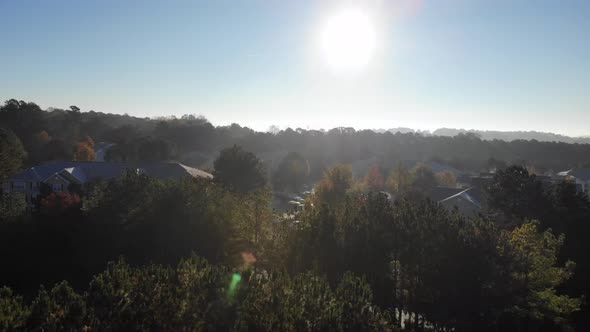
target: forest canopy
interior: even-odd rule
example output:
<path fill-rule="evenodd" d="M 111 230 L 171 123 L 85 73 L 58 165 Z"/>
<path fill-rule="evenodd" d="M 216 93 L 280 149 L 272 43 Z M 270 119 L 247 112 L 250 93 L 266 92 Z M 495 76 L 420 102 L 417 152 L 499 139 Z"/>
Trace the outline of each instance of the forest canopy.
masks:
<path fill-rule="evenodd" d="M 36 206 L 28 206 L 19 194 L 0 195 L 0 255 L 6 268 L 0 278 L 0 330 L 16 331 L 101 330 L 358 331 L 586 331 L 590 325 L 589 289 L 590 200 L 570 182 L 543 184 L 537 174 L 545 170 L 560 170 L 590 162 L 589 145 L 525 141 L 487 141 L 470 134 L 444 137 L 336 128 L 326 132 L 300 129 L 263 133 L 236 125 L 215 127 L 202 117 L 150 119 L 82 111 L 73 105 L 69 110 L 41 110 L 36 104 L 9 100 L 0 109 L 3 178 L 25 167 L 53 159 L 88 161 L 101 156 L 110 161 L 153 161 L 177 160 L 208 169 L 215 177 L 163 180 L 132 170 L 108 181 L 96 180 L 64 192 L 43 188 Z M 473 172 L 495 170 L 483 187 L 481 212 L 470 217 L 429 199 L 429 193 L 440 184 L 455 189 L 459 180 L 451 171 L 435 172 L 420 161 L 432 161 Z M 280 212 L 273 209 L 273 192 L 305 190 L 306 194 L 295 211 Z M 406 160 L 416 161 L 411 168 L 403 165 Z"/>
<path fill-rule="evenodd" d="M 176 160 L 193 167 L 213 168 L 212 162 L 221 149 L 237 144 L 261 158 L 271 176 L 277 171 L 283 175 L 289 166 L 296 178 L 318 181 L 327 167 L 341 163 L 354 165 L 368 163 L 377 164 L 386 169 L 392 169 L 402 160 L 425 161 L 437 161 L 461 169 L 478 172 L 494 169 L 500 164 L 516 164 L 533 168 L 538 172 L 567 170 L 572 168 L 590 165 L 590 145 L 520 140 L 505 141 L 499 140 L 483 140 L 473 133 L 460 133 L 455 136 L 430 136 L 417 133 L 403 133 L 380 132 L 350 128 L 335 128 L 328 130 L 308 130 L 299 128 L 268 132 L 260 132 L 235 124 L 228 126 L 215 126 L 202 116 L 186 115 L 179 118 L 143 118 L 90 111 L 84 112 L 74 105 L 67 110 L 55 109 L 43 110 L 34 103 L 10 99 L 0 107 L 0 125 L 13 132 L 22 144 L 27 154 L 24 164 L 31 166 L 47 160 L 62 159 L 90 159 L 99 142 L 114 144 L 105 156 L 107 160 L 122 161 L 140 160 L 147 161 Z M 300 187 L 300 182 L 282 183 L 281 187 Z M 87 136 L 95 143 L 94 148 L 87 143 Z M 289 153 L 291 160 L 284 159 Z M 363 168 L 361 173 L 366 173 L 367 168 Z"/>

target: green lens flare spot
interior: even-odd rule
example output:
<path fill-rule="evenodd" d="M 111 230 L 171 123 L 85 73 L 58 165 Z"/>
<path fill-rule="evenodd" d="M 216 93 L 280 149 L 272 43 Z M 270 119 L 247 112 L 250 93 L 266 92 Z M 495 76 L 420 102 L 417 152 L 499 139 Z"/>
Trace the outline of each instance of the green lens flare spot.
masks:
<path fill-rule="evenodd" d="M 228 292 L 230 296 L 233 296 L 236 290 L 238 285 L 240 282 L 242 278 L 240 274 L 236 273 L 235 272 L 232 276 L 231 282 L 230 283 Z"/>

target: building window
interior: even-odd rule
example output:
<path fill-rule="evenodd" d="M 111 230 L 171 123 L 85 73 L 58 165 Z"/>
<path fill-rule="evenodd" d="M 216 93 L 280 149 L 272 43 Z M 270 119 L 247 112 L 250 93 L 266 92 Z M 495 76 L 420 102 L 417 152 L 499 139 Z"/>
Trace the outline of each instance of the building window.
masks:
<path fill-rule="evenodd" d="M 17 182 L 13 182 L 12 184 L 13 190 L 25 190 L 25 182 L 19 181 Z"/>
<path fill-rule="evenodd" d="M 52 188 L 53 192 L 61 192 L 63 187 L 63 185 L 61 184 L 52 184 Z"/>

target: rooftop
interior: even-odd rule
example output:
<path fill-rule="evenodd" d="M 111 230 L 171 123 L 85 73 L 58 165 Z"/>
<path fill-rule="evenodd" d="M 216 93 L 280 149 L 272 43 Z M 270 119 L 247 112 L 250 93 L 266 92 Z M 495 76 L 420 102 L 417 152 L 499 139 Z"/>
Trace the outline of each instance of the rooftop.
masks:
<path fill-rule="evenodd" d="M 207 172 L 178 163 L 172 162 L 105 162 L 83 161 L 54 161 L 32 167 L 22 172 L 11 177 L 11 180 L 30 181 L 43 181 L 55 174 L 63 174 L 65 173 L 83 183 L 89 180 L 100 179 L 107 180 L 121 176 L 126 170 L 137 170 L 147 175 L 163 179 L 177 179 L 190 176 L 193 177 L 212 178 L 213 176 Z"/>
<path fill-rule="evenodd" d="M 567 171 L 560 172 L 559 171 L 558 176 L 571 176 L 579 179 L 585 181 L 590 181 L 590 168 L 578 168 L 576 169 L 571 169 Z"/>

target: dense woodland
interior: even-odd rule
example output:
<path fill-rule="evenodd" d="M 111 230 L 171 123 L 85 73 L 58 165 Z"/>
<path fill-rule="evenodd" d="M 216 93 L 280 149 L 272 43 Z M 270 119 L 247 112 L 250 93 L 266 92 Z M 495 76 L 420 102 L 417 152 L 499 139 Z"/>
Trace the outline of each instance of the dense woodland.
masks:
<path fill-rule="evenodd" d="M 325 169 L 340 163 L 351 164 L 375 164 L 385 169 L 393 168 L 401 160 L 429 161 L 434 160 L 459 168 L 477 172 L 495 167 L 496 161 L 532 167 L 538 172 L 567 170 L 571 168 L 590 165 L 590 145 L 516 140 L 509 142 L 498 140 L 483 140 L 472 134 L 460 134 L 454 137 L 442 136 L 425 136 L 413 133 L 379 133 L 369 130 L 356 131 L 352 128 L 336 128 L 326 131 L 297 129 L 275 130 L 259 132 L 234 124 L 230 126 L 214 126 L 203 117 L 188 115 L 178 118 L 152 119 L 93 112 L 82 112 L 77 106 L 71 106 L 69 110 L 52 109 L 48 111 L 40 109 L 36 104 L 9 99 L 0 109 L 0 124 L 13 132 L 21 141 L 27 153 L 25 164 L 29 166 L 53 159 L 88 159 L 87 143 L 89 139 L 95 143 L 104 142 L 117 144 L 109 150 L 107 159 L 117 161 L 142 160 L 175 160 L 194 167 L 210 168 L 219 150 L 237 143 L 263 160 L 268 171 L 276 169 L 283 157 L 292 152 L 302 155 L 309 164 L 311 179 L 315 181 L 320 179 Z"/>
<path fill-rule="evenodd" d="M 586 136 L 578 137 L 572 137 L 551 133 L 532 131 L 500 131 L 466 130 L 461 129 L 439 128 L 431 133 L 438 136 L 455 136 L 460 133 L 473 133 L 482 138 L 488 140 L 492 140 L 496 139 L 508 141 L 523 139 L 528 140 L 533 140 L 551 142 L 555 141 L 560 142 L 571 143 L 590 144 L 590 137 Z"/>
<path fill-rule="evenodd" d="M 72 193 L 45 192 L 37 207 L 28 210 L 21 197 L 5 194 L 0 198 L 0 255 L 3 265 L 0 282 L 0 331 L 138 331 L 325 331 L 586 331 L 590 329 L 588 298 L 590 294 L 590 201 L 567 182 L 545 187 L 525 167 L 559 169 L 589 163 L 590 146 L 559 143 L 483 141 L 472 135 L 453 137 L 425 137 L 413 134 L 390 134 L 339 128 L 327 132 L 294 130 L 263 134 L 236 125 L 216 128 L 202 118 L 186 116 L 181 119 L 153 120 L 72 110 L 43 111 L 31 103 L 8 101 L 0 111 L 1 178 L 7 177 L 27 165 L 54 159 L 90 160 L 99 141 L 118 144 L 107 153 L 110 160 L 184 160 L 200 167 L 213 155 L 209 166 L 215 180 L 163 181 L 132 172 L 109 182 L 98 181 Z M 449 180 L 422 167 L 406 170 L 398 163 L 402 160 L 437 160 L 475 171 L 493 167 L 499 169 L 485 189 L 486 212 L 471 219 L 424 198 L 431 185 Z M 291 214 L 276 214 L 271 207 L 272 188 L 299 190 L 303 184 L 314 182 L 315 192 L 306 198 L 304 210 Z M 351 165 L 360 160 L 374 160 L 363 176 L 354 176 Z M 393 199 L 380 192 L 384 185 L 394 194 Z"/>

